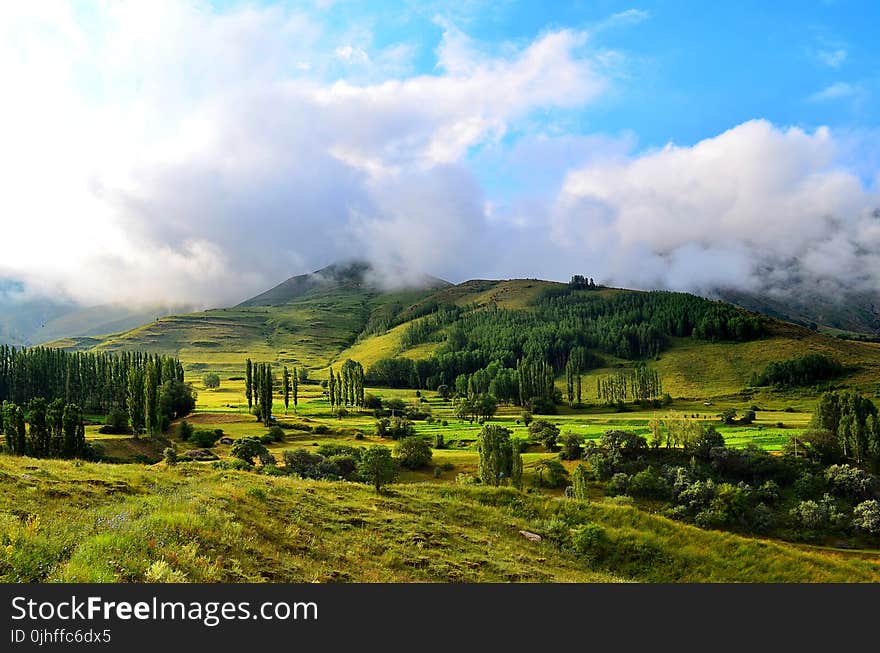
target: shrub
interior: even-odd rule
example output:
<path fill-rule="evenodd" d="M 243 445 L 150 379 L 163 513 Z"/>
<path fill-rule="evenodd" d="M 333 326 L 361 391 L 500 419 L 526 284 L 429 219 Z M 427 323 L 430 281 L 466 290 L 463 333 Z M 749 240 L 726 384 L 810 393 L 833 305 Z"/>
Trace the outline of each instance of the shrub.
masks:
<path fill-rule="evenodd" d="M 396 417 L 384 418 L 377 420 L 376 429 L 376 436 L 384 438 L 390 438 L 396 440 L 409 437 L 415 434 L 415 428 L 412 422 L 406 418 Z"/>
<path fill-rule="evenodd" d="M 802 474 L 795 482 L 793 486 L 795 494 L 799 499 L 804 500 L 820 498 L 827 488 L 827 484 L 824 477 L 807 471 Z"/>
<path fill-rule="evenodd" d="M 833 494 L 851 500 L 863 500 L 872 496 L 876 485 L 876 480 L 871 474 L 847 464 L 829 466 L 825 472 L 825 477 Z"/>
<path fill-rule="evenodd" d="M 284 430 L 279 426 L 275 425 L 270 428 L 267 435 L 269 435 L 272 442 L 283 442 L 285 435 Z"/>
<path fill-rule="evenodd" d="M 176 450 L 172 447 L 168 447 L 163 450 L 163 456 L 165 461 L 168 465 L 172 466 L 176 464 L 178 459 Z"/>
<path fill-rule="evenodd" d="M 195 430 L 188 440 L 195 445 L 202 448 L 210 448 L 214 446 L 221 436 L 215 431 L 202 429 L 202 430 Z"/>
<path fill-rule="evenodd" d="M 562 487 L 567 484 L 569 475 L 566 469 L 558 460 L 550 459 L 544 459 L 539 462 L 536 467 L 536 482 L 539 487 L 552 488 L 557 488 Z"/>
<path fill-rule="evenodd" d="M 330 432 L 328 425 L 320 424 L 313 427 L 312 431 L 316 434 L 322 435 Z"/>
<path fill-rule="evenodd" d="M 459 473 L 456 477 L 456 484 L 466 486 L 470 486 L 478 484 L 478 479 L 474 476 L 470 474 L 466 473 Z"/>
<path fill-rule="evenodd" d="M 351 455 L 343 454 L 338 454 L 329 457 L 328 459 L 335 467 L 340 477 L 346 480 L 355 480 L 357 476 L 357 466 L 359 458 Z"/>
<path fill-rule="evenodd" d="M 106 416 L 104 425 L 99 430 L 100 433 L 109 434 L 124 434 L 132 432 L 128 424 L 128 414 L 121 408 L 113 407 Z"/>
<path fill-rule="evenodd" d="M 273 444 L 274 440 L 271 434 L 265 433 L 258 436 L 255 436 L 261 443 L 266 444 Z"/>
<path fill-rule="evenodd" d="M 394 448 L 394 454 L 402 466 L 412 470 L 419 469 L 427 465 L 432 460 L 432 451 L 427 441 L 422 438 L 411 437 L 399 441 Z"/>
<path fill-rule="evenodd" d="M 601 526 L 593 523 L 587 523 L 576 528 L 571 535 L 571 542 L 573 547 L 578 554 L 588 557 L 592 561 L 600 560 L 606 556 L 610 542 L 606 532 Z"/>
<path fill-rule="evenodd" d="M 444 427 L 448 426 L 448 422 L 445 418 L 443 421 L 442 419 L 441 425 Z"/>
<path fill-rule="evenodd" d="M 539 419 L 532 422 L 528 428 L 530 439 L 541 442 L 545 446 L 548 451 L 555 451 L 556 447 L 556 443 L 560 432 L 559 427 L 545 419 Z"/>
<path fill-rule="evenodd" d="M 751 528 L 756 532 L 761 533 L 765 533 L 771 530 L 776 525 L 776 520 L 771 509 L 767 505 L 762 502 L 757 505 L 752 512 Z"/>
<path fill-rule="evenodd" d="M 572 476 L 573 483 L 572 488 L 572 495 L 576 500 L 585 501 L 589 501 L 590 497 L 589 490 L 589 474 L 586 468 L 583 464 L 579 464 L 576 468 Z"/>
<path fill-rule="evenodd" d="M 627 487 L 628 493 L 637 496 L 655 499 L 667 499 L 671 494 L 671 487 L 664 477 L 657 472 L 651 465 L 648 468 L 632 476 L 629 480 Z"/>
<path fill-rule="evenodd" d="M 274 463 L 269 464 L 265 464 L 260 468 L 260 473 L 268 476 L 272 476 L 276 477 L 285 475 L 285 472 Z"/>
<path fill-rule="evenodd" d="M 629 480 L 629 476 L 624 473 L 616 473 L 611 478 L 606 488 L 606 493 L 610 496 L 622 495 L 627 493 Z"/>
<path fill-rule="evenodd" d="M 756 418 L 756 414 L 754 410 L 748 409 L 750 410 L 745 411 L 740 421 L 741 424 L 752 424 Z"/>
<path fill-rule="evenodd" d="M 254 458 L 264 455 L 268 455 L 268 452 L 262 442 L 253 437 L 238 438 L 231 447 L 230 454 L 234 457 L 244 461 L 250 465 L 254 464 Z"/>
<path fill-rule="evenodd" d="M 319 446 L 316 452 L 319 455 L 329 458 L 340 455 L 350 456 L 356 459 L 359 458 L 363 449 L 363 448 L 347 445 L 331 443 Z"/>
<path fill-rule="evenodd" d="M 376 395 L 370 393 L 364 394 L 363 405 L 364 408 L 370 410 L 381 410 L 383 406 L 382 398 Z"/>
<path fill-rule="evenodd" d="M 809 500 L 800 502 L 796 507 L 791 510 L 790 514 L 797 524 L 808 531 L 817 531 L 840 526 L 843 521 L 843 516 L 839 511 L 831 495 L 825 494 L 821 500 L 817 501 Z"/>
<path fill-rule="evenodd" d="M 531 412 L 527 411 L 523 411 L 520 416 L 520 419 L 525 426 L 527 427 L 531 424 L 533 417 Z"/>
<path fill-rule="evenodd" d="M 560 456 L 564 460 L 577 460 L 581 458 L 583 453 L 580 437 L 573 433 L 567 433 L 563 438 L 562 448 Z"/>
<path fill-rule="evenodd" d="M 373 485 L 377 493 L 381 492 L 383 486 L 396 480 L 398 475 L 397 463 L 392 457 L 390 448 L 379 445 L 373 445 L 365 450 L 358 465 L 359 476 L 365 481 Z"/>
<path fill-rule="evenodd" d="M 212 468 L 220 470 L 229 470 L 246 471 L 252 469 L 252 465 L 246 461 L 239 458 L 232 458 L 227 460 L 221 460 L 213 463 Z"/>
<path fill-rule="evenodd" d="M 876 500 L 868 500 L 859 504 L 854 508 L 853 515 L 853 526 L 859 530 L 872 535 L 876 535 L 880 534 L 880 503 Z"/>
<path fill-rule="evenodd" d="M 446 448 L 446 443 L 444 437 L 442 433 L 437 433 L 435 436 L 434 448 L 437 449 L 441 449 L 441 450 Z"/>
<path fill-rule="evenodd" d="M 206 388 L 211 389 L 215 389 L 220 387 L 220 378 L 218 374 L 210 372 L 203 375 L 202 379 L 204 384 Z"/>
<path fill-rule="evenodd" d="M 194 432 L 194 427 L 190 424 L 184 419 L 179 423 L 178 428 L 178 436 L 180 440 L 184 441 L 188 441 L 192 436 Z"/>

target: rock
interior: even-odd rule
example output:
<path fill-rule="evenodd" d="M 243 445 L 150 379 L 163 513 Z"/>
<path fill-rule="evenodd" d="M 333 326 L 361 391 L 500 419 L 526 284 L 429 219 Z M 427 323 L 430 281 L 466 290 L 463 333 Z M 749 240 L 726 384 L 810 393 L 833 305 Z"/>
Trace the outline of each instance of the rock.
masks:
<path fill-rule="evenodd" d="M 523 530 L 520 530 L 519 533 L 521 535 L 526 539 L 533 542 L 540 542 L 543 538 L 538 534 Z"/>
<path fill-rule="evenodd" d="M 216 460 L 219 458 L 209 450 L 205 449 L 194 449 L 186 452 L 182 457 L 192 460 Z"/>
<path fill-rule="evenodd" d="M 233 443 L 235 439 L 228 437 L 223 437 L 219 440 L 220 444 L 228 445 Z"/>

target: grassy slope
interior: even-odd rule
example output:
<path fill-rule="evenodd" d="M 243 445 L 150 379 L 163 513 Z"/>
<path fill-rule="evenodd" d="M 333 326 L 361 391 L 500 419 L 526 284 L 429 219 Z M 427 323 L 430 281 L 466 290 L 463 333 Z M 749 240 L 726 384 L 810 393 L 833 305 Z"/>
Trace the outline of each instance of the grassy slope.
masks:
<path fill-rule="evenodd" d="M 144 349 L 178 354 L 190 370 L 215 369 L 223 373 L 242 372 L 245 357 L 309 367 L 323 378 L 326 366 L 352 358 L 368 366 L 381 357 L 400 355 L 416 358 L 430 356 L 439 343 L 427 343 L 405 351 L 399 342 L 411 319 L 418 319 L 419 308 L 431 303 L 453 303 L 461 306 L 494 304 L 503 308 L 526 309 L 542 290 L 562 284 L 528 279 L 499 281 L 475 280 L 433 292 L 405 292 L 381 295 L 356 288 L 342 287 L 311 292 L 282 306 L 239 307 L 165 318 L 125 333 L 107 337 L 104 341 L 71 339 L 54 343 L 62 346 L 111 350 Z M 770 337 L 746 343 L 708 343 L 678 338 L 654 363 L 663 377 L 665 389 L 676 397 L 701 398 L 726 396 L 740 392 L 753 372 L 762 370 L 768 363 L 815 352 L 832 356 L 853 369 L 845 383 L 873 392 L 880 377 L 880 345 L 835 339 L 790 324 L 773 322 Z M 362 331 L 373 315 L 405 321 L 385 332 L 365 336 Z M 611 373 L 612 369 L 594 370 L 585 381 L 586 400 L 595 400 L 595 376 Z M 611 366 L 630 364 L 606 356 Z M 604 293 L 625 292 L 609 288 Z"/>
<path fill-rule="evenodd" d="M 627 507 L 600 503 L 584 504 L 512 492 L 425 484 L 392 486 L 390 494 L 377 497 L 366 485 L 303 481 L 260 476 L 246 472 L 214 471 L 194 463 L 173 468 L 71 463 L 0 457 L 0 576 L 1 580 L 124 581 L 524 581 L 876 581 L 880 580 L 879 561 L 835 552 L 816 551 L 697 529 Z M 571 526 L 590 521 L 604 527 L 614 545 L 611 557 L 595 565 L 546 541 L 532 544 L 517 534 L 520 529 L 542 532 L 547 520 L 563 514 Z"/>

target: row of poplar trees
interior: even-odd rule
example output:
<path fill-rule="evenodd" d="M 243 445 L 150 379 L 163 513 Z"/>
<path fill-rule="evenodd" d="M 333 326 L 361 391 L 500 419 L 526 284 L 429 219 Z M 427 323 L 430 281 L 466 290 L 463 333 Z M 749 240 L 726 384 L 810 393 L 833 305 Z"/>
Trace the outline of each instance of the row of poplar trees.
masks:
<path fill-rule="evenodd" d="M 14 455 L 27 455 L 35 457 L 83 458 L 88 456 L 88 448 L 86 444 L 83 411 L 77 404 L 69 403 L 59 398 L 49 402 L 42 398 L 34 398 L 27 403 L 27 426 L 25 408 L 11 401 L 4 401 L 0 413 L 0 430 L 5 436 L 6 451 Z"/>
<path fill-rule="evenodd" d="M 644 364 L 640 363 L 628 371 L 621 370 L 614 374 L 597 379 L 597 397 L 609 405 L 618 405 L 630 400 L 635 402 L 659 399 L 663 393 L 661 377 L 658 372 Z"/>
<path fill-rule="evenodd" d="M 152 376 L 157 386 L 168 380 L 184 381 L 184 371 L 180 361 L 175 358 L 137 352 L 110 353 L 72 352 L 47 347 L 17 348 L 4 345 L 0 347 L 0 401 L 8 400 L 23 405 L 35 397 L 42 397 L 49 401 L 60 398 L 69 403 L 75 403 L 89 413 L 107 414 L 113 408 L 129 411 L 128 403 L 131 392 L 131 376 L 138 376 L 140 392 L 144 392 L 144 379 L 148 377 L 147 367 L 152 365 Z"/>
<path fill-rule="evenodd" d="M 365 394 L 365 376 L 363 366 L 358 362 L 348 359 L 343 364 L 337 375 L 331 366 L 328 387 L 328 393 L 331 407 L 339 407 L 346 406 L 363 407 Z"/>
<path fill-rule="evenodd" d="M 246 359 L 246 365 L 245 392 L 249 410 L 255 414 L 267 427 L 270 423 L 272 418 L 273 395 L 275 384 L 275 379 L 271 364 L 267 363 L 255 363 L 250 359 Z M 291 399 L 293 400 L 294 410 L 298 408 L 299 379 L 299 372 L 295 366 L 291 371 L 285 365 L 282 372 L 281 389 L 285 410 L 288 411 Z"/>

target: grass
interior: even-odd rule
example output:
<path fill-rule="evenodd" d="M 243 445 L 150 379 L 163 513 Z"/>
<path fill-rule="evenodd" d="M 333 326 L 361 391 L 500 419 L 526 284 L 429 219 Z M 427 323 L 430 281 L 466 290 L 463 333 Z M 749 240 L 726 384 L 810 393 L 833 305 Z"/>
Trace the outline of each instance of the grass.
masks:
<path fill-rule="evenodd" d="M 479 582 L 736 581 L 877 582 L 880 578 L 878 561 L 829 550 L 813 550 L 697 529 L 628 507 L 598 502 L 588 504 L 501 489 L 470 488 L 429 483 L 394 485 L 386 495 L 377 496 L 366 485 L 308 481 L 262 476 L 247 472 L 215 471 L 204 465 L 182 464 L 177 467 L 91 464 L 2 457 L 0 461 L 0 578 L 5 581 L 80 582 L 336 582 Z M 590 522 L 602 526 L 616 547 L 617 554 L 597 563 L 548 540 L 533 544 L 519 535 L 520 530 L 549 534 L 549 522 L 563 517 L 571 527 Z"/>

